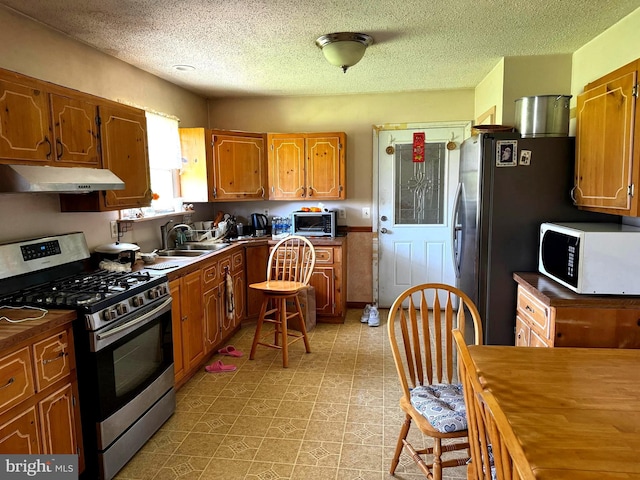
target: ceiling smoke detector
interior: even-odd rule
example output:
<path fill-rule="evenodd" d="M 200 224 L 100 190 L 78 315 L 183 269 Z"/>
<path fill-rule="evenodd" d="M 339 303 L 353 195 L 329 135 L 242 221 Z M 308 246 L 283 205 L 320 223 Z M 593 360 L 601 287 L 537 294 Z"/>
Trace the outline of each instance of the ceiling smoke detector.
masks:
<path fill-rule="evenodd" d="M 330 64 L 341 67 L 344 73 L 351 67 L 358 63 L 362 58 L 367 47 L 373 43 L 373 37 L 362 33 L 342 32 L 323 35 L 316 40 L 316 44 L 322 51 L 326 59 Z"/>

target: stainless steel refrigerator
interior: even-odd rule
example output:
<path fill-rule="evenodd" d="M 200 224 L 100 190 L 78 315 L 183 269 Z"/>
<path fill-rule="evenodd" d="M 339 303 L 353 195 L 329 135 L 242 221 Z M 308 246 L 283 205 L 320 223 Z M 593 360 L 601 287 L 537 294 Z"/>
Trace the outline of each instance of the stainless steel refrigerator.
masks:
<path fill-rule="evenodd" d="M 473 299 L 482 317 L 485 344 L 514 345 L 517 286 L 512 273 L 520 271 L 537 271 L 539 224 L 549 221 L 617 221 L 620 217 L 581 211 L 574 206 L 571 199 L 573 180 L 575 139 L 571 137 L 522 138 L 516 133 L 491 133 L 477 135 L 465 140 L 461 147 L 459 183 L 454 208 L 452 227 L 454 259 L 458 287 Z"/>

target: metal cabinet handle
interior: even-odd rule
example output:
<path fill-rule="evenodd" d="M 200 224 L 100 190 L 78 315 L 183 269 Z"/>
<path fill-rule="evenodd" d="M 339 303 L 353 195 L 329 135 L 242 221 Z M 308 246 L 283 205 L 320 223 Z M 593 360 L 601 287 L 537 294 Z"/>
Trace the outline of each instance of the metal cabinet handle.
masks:
<path fill-rule="evenodd" d="M 60 139 L 58 137 L 56 140 L 56 155 L 58 160 L 60 160 L 62 158 L 63 150 L 63 146 Z"/>
<path fill-rule="evenodd" d="M 308 193 L 309 191 L 308 195 L 310 198 L 313 194 L 313 190 L 312 186 L 309 186 L 308 189 Z"/>
<path fill-rule="evenodd" d="M 306 195 L 306 187 L 302 186 L 304 187 L 300 187 L 302 188 L 302 192 L 301 197 L 305 197 Z"/>
<path fill-rule="evenodd" d="M 575 191 L 577 187 L 578 186 L 574 186 L 571 190 L 570 192 L 570 196 L 572 201 L 574 205 L 578 203 L 577 202 L 575 195 Z"/>
<path fill-rule="evenodd" d="M 14 377 L 11 377 L 7 382 L 6 384 L 1 387 L 0 388 L 1 389 L 5 388 L 9 386 L 16 381 Z"/>
<path fill-rule="evenodd" d="M 526 305 L 525 310 L 527 310 L 531 312 L 531 313 L 535 313 L 535 310 L 528 305 Z"/>
<path fill-rule="evenodd" d="M 262 195 L 261 193 L 262 198 L 265 198 L 265 190 L 264 186 L 261 187 L 262 191 Z"/>
<path fill-rule="evenodd" d="M 51 363 L 60 359 L 67 355 L 65 351 L 61 351 L 57 356 L 51 359 L 43 359 L 43 365 L 45 365 L 49 363 Z"/>
<path fill-rule="evenodd" d="M 49 146 L 49 151 L 46 155 L 47 158 L 50 158 L 52 154 L 53 148 L 50 140 L 45 135 L 45 141 Z"/>

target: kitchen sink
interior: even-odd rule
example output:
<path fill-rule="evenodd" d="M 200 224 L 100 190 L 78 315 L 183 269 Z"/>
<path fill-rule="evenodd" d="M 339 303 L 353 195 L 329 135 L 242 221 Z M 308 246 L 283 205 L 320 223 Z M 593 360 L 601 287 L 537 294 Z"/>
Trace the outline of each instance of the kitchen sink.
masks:
<path fill-rule="evenodd" d="M 157 252 L 159 256 L 174 256 L 195 257 L 223 249 L 231 245 L 230 243 L 217 243 L 213 244 L 201 243 L 188 243 L 173 249 L 161 250 Z"/>
<path fill-rule="evenodd" d="M 177 248 L 177 250 L 194 251 L 215 251 L 223 249 L 231 245 L 230 243 L 201 243 L 191 242 L 193 243 L 188 243 L 181 246 Z"/>
<path fill-rule="evenodd" d="M 176 249 L 169 250 L 161 250 L 157 252 L 159 256 L 164 257 L 169 256 L 173 257 L 176 256 L 190 257 L 194 257 L 202 255 L 209 253 L 209 251 L 205 250 L 198 250 Z"/>

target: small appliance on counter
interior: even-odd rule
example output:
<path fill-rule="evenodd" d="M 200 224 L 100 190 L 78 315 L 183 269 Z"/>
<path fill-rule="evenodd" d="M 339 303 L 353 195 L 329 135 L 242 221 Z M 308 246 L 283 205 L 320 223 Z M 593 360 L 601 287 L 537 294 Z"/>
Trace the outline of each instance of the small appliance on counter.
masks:
<path fill-rule="evenodd" d="M 296 211 L 291 214 L 291 234 L 312 237 L 335 237 L 337 229 L 337 211 Z"/>
<path fill-rule="evenodd" d="M 539 260 L 538 268 L 540 272 L 577 293 L 584 294 L 640 295 L 640 228 L 623 224 L 607 223 L 579 223 L 543 223 L 540 228 Z"/>
<path fill-rule="evenodd" d="M 100 260 L 99 267 L 104 270 L 126 272 L 131 271 L 136 261 L 136 254 L 140 249 L 139 245 L 127 243 L 116 242 L 114 243 L 100 245 L 94 249 L 98 255 Z"/>
<path fill-rule="evenodd" d="M 257 237 L 266 235 L 268 223 L 268 219 L 266 215 L 258 213 L 251 213 L 250 218 L 251 228 L 253 232 Z"/>

